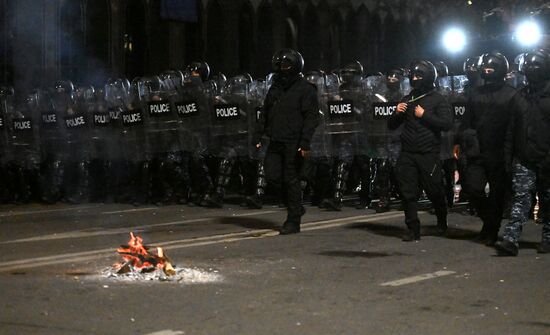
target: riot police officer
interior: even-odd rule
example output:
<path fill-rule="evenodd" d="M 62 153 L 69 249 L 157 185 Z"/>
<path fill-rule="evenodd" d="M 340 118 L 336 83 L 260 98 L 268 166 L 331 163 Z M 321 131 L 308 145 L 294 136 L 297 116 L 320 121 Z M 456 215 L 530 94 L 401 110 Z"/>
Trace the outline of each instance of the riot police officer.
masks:
<path fill-rule="evenodd" d="M 454 188 L 455 180 L 454 182 L 456 167 L 456 162 L 454 155 L 455 134 L 454 129 L 442 132 L 441 142 L 440 159 L 442 164 L 444 188 L 448 207 L 452 207 L 454 203 Z M 449 75 L 448 67 L 444 62 L 440 61 L 434 64 L 437 72 L 437 78 L 436 85 L 440 94 L 444 96 L 449 100 L 453 97 L 453 77 Z M 446 85 L 443 83 L 449 83 Z"/>
<path fill-rule="evenodd" d="M 39 116 L 43 95 L 40 90 L 34 90 L 32 93 L 28 94 L 22 103 L 8 107 L 10 118 L 10 128 L 13 159 L 9 166 L 9 175 L 12 180 L 14 193 L 13 200 L 16 203 L 27 203 L 32 200 L 36 200 L 39 195 L 40 161 L 40 139 L 38 123 Z"/>
<path fill-rule="evenodd" d="M 12 178 L 9 177 L 8 172 L 8 164 L 13 160 L 11 146 L 11 139 L 9 123 L 10 118 L 13 113 L 14 103 L 14 91 L 12 87 L 0 87 L 0 203 L 9 202 L 12 200 L 13 193 Z"/>
<path fill-rule="evenodd" d="M 209 150 L 211 154 L 219 160 L 218 166 L 216 186 L 206 195 L 205 200 L 208 207 L 222 207 L 226 189 L 229 183 L 232 171 L 236 165 L 237 161 L 242 162 L 244 157 L 250 157 L 251 144 L 249 136 L 249 131 L 252 127 L 255 115 L 250 109 L 248 101 L 248 90 L 252 80 L 250 76 L 246 74 L 233 77 L 228 80 L 225 87 L 214 98 L 213 104 L 211 105 L 210 140 Z"/>
<path fill-rule="evenodd" d="M 479 239 L 488 245 L 492 245 L 496 242 L 502 218 L 505 198 L 508 182 L 505 169 L 503 145 L 510 115 L 509 105 L 516 91 L 513 87 L 506 84 L 504 80 L 509 68 L 508 61 L 505 56 L 499 53 L 488 53 L 481 56 L 479 64 L 480 74 L 485 84 L 476 89 L 467 102 L 467 108 L 461 125 L 462 151 L 467 157 L 467 164 L 463 186 L 483 223 Z M 488 182 L 490 190 L 487 197 L 485 193 L 485 187 Z"/>
<path fill-rule="evenodd" d="M 367 127 L 369 136 L 376 144 L 373 154 L 373 161 L 371 165 L 371 183 L 374 194 L 378 199 L 375 208 L 377 213 L 388 211 L 392 192 L 391 185 L 396 183 L 394 170 L 400 150 L 399 137 L 399 132 L 389 130 L 387 126 L 387 120 L 395 111 L 397 105 L 404 95 L 407 86 L 403 77 L 403 71 L 399 69 L 395 69 L 388 72 L 387 76 L 372 76 L 367 78 L 368 86 L 372 87 L 370 91 L 372 105 L 369 111 L 369 124 Z"/>
<path fill-rule="evenodd" d="M 208 192 L 213 188 L 213 183 L 207 163 L 208 153 L 208 141 L 209 131 L 208 126 L 210 123 L 209 113 L 213 95 L 216 90 L 217 86 L 214 82 L 209 80 L 210 74 L 210 68 L 206 62 L 193 62 L 187 67 L 184 77 L 184 81 L 179 93 L 181 99 L 176 104 L 177 111 L 179 118 L 179 128 L 182 145 L 184 161 L 182 168 L 188 171 L 183 174 L 191 176 L 191 182 L 188 186 L 188 204 L 191 206 L 196 205 L 200 205 Z"/>
<path fill-rule="evenodd" d="M 304 64 L 303 56 L 297 51 L 290 49 L 283 49 L 276 52 L 272 59 L 273 70 L 276 74 L 265 101 L 262 125 L 255 136 L 258 148 L 261 148 L 260 138 L 265 133 L 270 140 L 267 150 L 265 161 L 265 168 L 268 184 L 275 184 L 283 187 L 286 192 L 288 204 L 288 214 L 280 233 L 285 234 L 291 234 L 300 232 L 301 216 L 306 212 L 301 203 L 302 197 L 298 171 L 301 159 L 309 154 L 312 137 L 318 124 L 319 108 L 315 86 L 307 82 L 301 74 Z"/>
<path fill-rule="evenodd" d="M 512 113 L 506 139 L 506 163 L 508 167 L 512 163 L 513 179 L 513 197 L 510 218 L 504 229 L 503 241 L 496 243 L 497 250 L 502 254 L 516 256 L 519 250 L 519 240 L 523 225 L 527 222 L 531 204 L 534 200 L 533 193 L 538 190 L 539 200 L 539 211 L 542 223 L 542 238 L 538 249 L 539 253 L 550 253 L 550 143 L 549 139 L 550 125 L 550 54 L 548 50 L 541 49 L 528 52 L 520 65 L 520 70 L 527 78 L 527 86 L 521 89 L 514 97 L 512 101 Z"/>
<path fill-rule="evenodd" d="M 367 123 L 366 119 L 368 106 L 367 97 L 363 88 L 363 66 L 357 61 L 346 65 L 341 71 L 341 82 L 336 90 L 330 87 L 328 88 L 330 97 L 327 103 L 323 105 L 326 128 L 327 132 L 330 136 L 331 146 L 331 152 L 334 162 L 333 188 L 334 192 L 332 197 L 324 200 L 321 205 L 328 210 L 340 211 L 343 205 L 343 198 L 349 173 L 353 162 L 355 162 L 358 169 L 361 185 L 360 197 L 357 208 L 366 208 L 370 203 L 370 159 L 368 154 L 372 149 L 372 140 L 366 132 Z"/>
<path fill-rule="evenodd" d="M 443 188 L 439 156 L 441 136 L 441 132 L 452 128 L 452 120 L 450 107 L 446 99 L 435 90 L 436 70 L 432 63 L 422 60 L 413 62 L 411 65 L 409 78 L 413 89 L 411 93 L 403 98 L 397 106 L 396 112 L 388 120 L 389 129 L 396 129 L 403 123 L 403 130 L 400 137 L 402 145 L 401 153 L 397 163 L 397 171 L 405 214 L 405 222 L 408 228 L 407 234 L 403 237 L 403 241 L 413 241 L 420 240 L 420 223 L 417 212 L 417 202 L 421 188 L 424 189 L 434 208 L 437 219 L 437 229 L 441 235 L 447 230 L 447 210 Z"/>

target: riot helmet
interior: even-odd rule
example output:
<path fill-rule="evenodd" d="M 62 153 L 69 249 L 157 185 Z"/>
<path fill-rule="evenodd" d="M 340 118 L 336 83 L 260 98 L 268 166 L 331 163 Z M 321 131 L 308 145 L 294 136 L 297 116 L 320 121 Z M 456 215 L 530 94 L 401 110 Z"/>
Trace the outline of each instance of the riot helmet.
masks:
<path fill-rule="evenodd" d="M 57 93 L 64 93 L 70 95 L 72 94 L 74 90 L 74 86 L 72 82 L 69 80 L 59 80 L 55 82 L 54 87 L 54 88 Z"/>
<path fill-rule="evenodd" d="M 272 70 L 276 73 L 285 77 L 289 77 L 297 75 L 302 72 L 304 65 L 304 60 L 302 56 L 299 52 L 292 49 L 282 49 L 276 52 L 275 52 L 272 58 Z"/>
<path fill-rule="evenodd" d="M 14 91 L 13 87 L 9 86 L 1 86 L 0 89 L 0 97 L 14 96 Z"/>
<path fill-rule="evenodd" d="M 411 63 L 409 77 L 411 85 L 414 89 L 421 89 L 425 90 L 434 88 L 437 76 L 437 72 L 435 66 L 431 62 L 424 60 L 416 61 Z"/>
<path fill-rule="evenodd" d="M 210 75 L 210 68 L 207 62 L 202 61 L 200 62 L 196 61 L 194 62 L 193 62 L 187 66 L 187 71 L 191 76 L 196 77 L 200 77 L 203 82 L 207 81 L 209 79 Z"/>
<path fill-rule="evenodd" d="M 495 82 L 499 82 L 503 81 L 509 69 L 509 64 L 507 58 L 503 54 L 496 52 L 491 53 L 487 53 L 481 56 L 478 63 L 478 67 L 480 72 L 480 77 L 489 83 Z"/>
<path fill-rule="evenodd" d="M 353 62 L 346 65 L 340 70 L 340 74 L 342 83 L 347 84 L 358 85 L 362 78 L 364 70 L 362 65 L 358 60 Z"/>
<path fill-rule="evenodd" d="M 232 94 L 241 95 L 245 96 L 247 94 L 249 85 L 250 84 L 252 83 L 252 79 L 250 75 L 246 73 L 247 74 L 238 75 L 231 78 L 229 80 L 227 83 L 226 89 L 228 93 Z"/>
<path fill-rule="evenodd" d="M 111 107 L 120 107 L 124 106 L 128 104 L 128 100 L 130 85 L 129 81 L 126 78 L 122 79 L 109 79 L 105 87 L 105 98 Z"/>
<path fill-rule="evenodd" d="M 60 80 L 55 82 L 54 86 L 53 101 L 53 106 L 56 112 L 61 113 L 71 112 L 70 108 L 73 102 L 74 86 L 72 82 L 68 80 Z"/>
<path fill-rule="evenodd" d="M 544 49 L 538 49 L 525 53 L 521 60 L 519 64 L 519 69 L 526 77 L 528 84 L 533 85 L 539 84 L 544 82 L 550 79 L 550 55 L 548 50 Z"/>
<path fill-rule="evenodd" d="M 438 79 L 439 78 L 445 77 L 449 76 L 449 72 L 448 67 L 443 61 L 438 61 L 434 63 L 433 63 L 436 69 Z"/>
<path fill-rule="evenodd" d="M 404 73 L 403 69 L 393 69 L 388 72 L 388 73 L 386 77 L 386 87 L 391 91 L 395 91 L 400 89 L 401 83 L 403 79 Z"/>
<path fill-rule="evenodd" d="M 305 72 L 304 78 L 310 83 L 317 86 L 318 85 L 323 82 L 324 82 L 324 74 L 322 70 L 313 70 L 315 71 L 310 71 L 306 73 Z"/>
<path fill-rule="evenodd" d="M 140 79 L 136 81 L 139 98 L 140 101 L 157 101 L 162 100 L 162 84 L 160 78 L 157 76 L 152 76 L 150 77 L 145 77 Z"/>
<path fill-rule="evenodd" d="M 93 105 L 95 98 L 95 90 L 93 86 L 85 86 L 83 87 L 78 87 L 75 91 L 74 103 L 74 107 L 77 112 L 88 112 Z"/>
<path fill-rule="evenodd" d="M 474 81 L 478 79 L 479 73 L 478 69 L 479 57 L 469 57 L 464 61 L 463 66 L 463 71 L 468 79 L 470 81 Z"/>
<path fill-rule="evenodd" d="M 168 92 L 174 92 L 178 90 L 178 88 L 182 86 L 184 81 L 184 76 L 182 72 L 178 70 L 170 70 L 162 73 L 159 77 L 161 81 L 161 87 L 163 91 Z"/>
<path fill-rule="evenodd" d="M 4 86 L 0 87 L 0 114 L 6 114 L 12 111 L 9 110 L 13 103 L 14 91 L 13 87 L 9 86 L 8 87 Z"/>

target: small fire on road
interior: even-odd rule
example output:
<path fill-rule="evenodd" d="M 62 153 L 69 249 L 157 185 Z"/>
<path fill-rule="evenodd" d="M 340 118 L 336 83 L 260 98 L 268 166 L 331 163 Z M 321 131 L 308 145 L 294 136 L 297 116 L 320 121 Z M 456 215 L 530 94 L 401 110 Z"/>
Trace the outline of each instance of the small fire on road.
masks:
<path fill-rule="evenodd" d="M 117 251 L 125 261 L 114 265 L 117 270 L 117 274 L 123 274 L 137 271 L 143 273 L 153 272 L 159 270 L 163 271 L 166 276 L 172 276 L 176 274 L 176 272 L 168 258 L 164 254 L 162 247 L 155 247 L 156 251 L 156 254 L 149 252 L 152 248 L 143 244 L 143 240 L 140 236 L 136 236 L 131 232 L 131 237 L 127 245 L 122 245 Z"/>
<path fill-rule="evenodd" d="M 126 245 L 122 245 L 116 250 L 123 259 L 123 261 L 117 263 L 103 271 L 103 276 L 109 278 L 124 281 L 165 281 L 189 283 L 201 283 L 220 282 L 223 278 L 214 270 L 210 272 L 197 269 L 185 268 L 176 267 L 167 256 L 162 247 L 144 245 L 142 237 L 135 235 L 131 231 L 130 239 Z"/>

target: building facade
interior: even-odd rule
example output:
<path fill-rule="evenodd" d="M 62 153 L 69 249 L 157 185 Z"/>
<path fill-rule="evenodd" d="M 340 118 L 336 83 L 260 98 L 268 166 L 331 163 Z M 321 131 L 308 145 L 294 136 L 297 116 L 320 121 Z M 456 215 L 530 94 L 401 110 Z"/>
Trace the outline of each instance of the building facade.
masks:
<path fill-rule="evenodd" d="M 309 0 L 178 0 L 190 2 L 194 10 L 191 18 L 171 19 L 162 11 L 170 10 L 170 0 L 0 0 L 0 84 L 22 89 L 51 85 L 55 80 L 65 78 L 73 80 L 77 85 L 102 85 L 109 77 L 134 77 L 161 72 L 168 69 L 182 69 L 193 60 L 207 60 L 214 72 L 222 72 L 228 75 L 247 72 L 255 76 L 264 76 L 270 71 L 270 57 L 276 49 L 285 47 L 296 48 L 304 55 L 307 69 L 333 70 L 353 60 L 359 60 L 369 72 L 384 71 L 397 66 L 405 66 L 413 57 L 439 57 L 436 46 L 438 28 L 456 19 L 475 28 L 481 19 L 480 13 L 488 7 L 469 5 L 464 1 L 439 1 Z"/>

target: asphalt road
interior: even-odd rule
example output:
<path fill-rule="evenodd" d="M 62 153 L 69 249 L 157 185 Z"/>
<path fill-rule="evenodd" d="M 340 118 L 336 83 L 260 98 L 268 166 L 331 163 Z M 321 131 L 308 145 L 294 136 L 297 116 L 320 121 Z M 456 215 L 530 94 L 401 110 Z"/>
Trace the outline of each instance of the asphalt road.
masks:
<path fill-rule="evenodd" d="M 200 334 L 550 334 L 550 255 L 536 254 L 541 227 L 531 222 L 525 227 L 519 257 L 496 257 L 495 250 L 471 241 L 481 226 L 477 218 L 454 211 L 449 217 L 450 229 L 447 237 L 435 236 L 435 217 L 422 212 L 423 236 L 419 243 L 401 242 L 403 215 L 396 210 L 381 214 L 348 208 L 341 212 L 329 212 L 308 206 L 300 235 L 278 236 L 275 230 L 285 218 L 285 212 L 276 207 L 249 210 L 230 205 L 218 210 L 183 206 L 141 207 L 118 205 L 85 204 L 44 206 L 0 206 L 0 285 L 2 289 L 0 304 L 0 334 L 141 334 L 145 335 Z M 146 244 L 163 247 L 170 258 L 185 275 L 176 281 L 127 280 L 105 276 L 105 270 L 121 259 L 115 249 L 128 241 L 130 231 L 142 236 Z"/>

